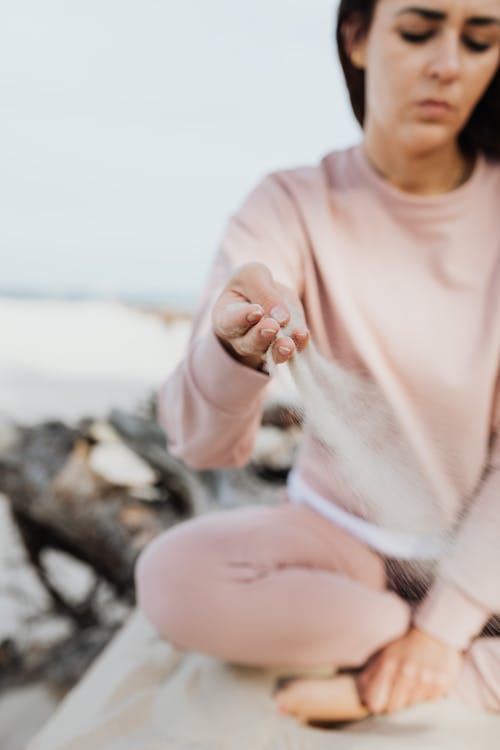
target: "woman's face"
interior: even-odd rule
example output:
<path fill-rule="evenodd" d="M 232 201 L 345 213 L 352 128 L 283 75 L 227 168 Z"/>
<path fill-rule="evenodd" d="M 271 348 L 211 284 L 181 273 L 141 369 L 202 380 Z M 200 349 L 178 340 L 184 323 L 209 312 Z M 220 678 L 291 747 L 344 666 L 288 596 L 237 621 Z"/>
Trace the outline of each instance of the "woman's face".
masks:
<path fill-rule="evenodd" d="M 425 153 L 456 140 L 500 65 L 500 0 L 378 0 L 368 35 L 350 51 L 354 53 L 353 63 L 365 69 L 365 137 L 375 134 L 383 137 L 396 138 L 414 153 Z M 434 106 L 425 100 L 444 102 L 449 106 Z"/>

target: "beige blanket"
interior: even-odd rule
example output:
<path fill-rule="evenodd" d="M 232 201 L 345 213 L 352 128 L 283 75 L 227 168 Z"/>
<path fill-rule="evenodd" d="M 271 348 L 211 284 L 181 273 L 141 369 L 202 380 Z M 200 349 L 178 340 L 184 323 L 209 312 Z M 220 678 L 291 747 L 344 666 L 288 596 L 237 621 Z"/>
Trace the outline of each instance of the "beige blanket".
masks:
<path fill-rule="evenodd" d="M 169 644 L 160 641 L 140 612 L 135 611 L 125 626 L 63 702 L 47 725 L 28 746 L 28 750 L 329 750 L 393 750 L 496 750 L 500 745 L 500 716 L 472 711 L 451 700 L 417 705 L 387 717 L 370 718 L 336 729 L 322 729 L 299 725 L 293 718 L 278 713 L 270 696 L 276 676 L 293 670 L 285 668 L 261 669 L 229 664 L 197 653 L 180 653 Z M 311 674 L 321 674 L 323 670 L 311 670 Z"/>

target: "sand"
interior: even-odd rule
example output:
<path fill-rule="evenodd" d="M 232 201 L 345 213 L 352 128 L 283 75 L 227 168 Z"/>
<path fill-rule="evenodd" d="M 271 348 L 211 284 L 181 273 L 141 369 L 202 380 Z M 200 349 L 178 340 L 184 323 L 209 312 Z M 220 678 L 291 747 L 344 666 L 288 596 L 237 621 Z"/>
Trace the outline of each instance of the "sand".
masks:
<path fill-rule="evenodd" d="M 150 395 L 181 359 L 191 325 L 185 316 L 174 319 L 167 325 L 160 317 L 115 301 L 76 301 L 0 298 L 0 323 L 2 330 L 2 346 L 0 352 L 0 423 L 8 419 L 27 426 L 49 418 L 73 422 L 84 416 L 105 416 L 112 407 L 132 409 Z M 43 587 L 26 559 L 23 548 L 9 514 L 7 499 L 0 494 L 0 641 L 13 637 L 19 646 L 54 644 L 69 636 L 70 628 L 66 620 L 47 613 L 51 605 Z M 59 700 L 42 682 L 25 688 L 8 691 L 0 696 L 0 747 L 4 750 L 20 750 L 52 714 Z M 86 573 L 79 563 L 58 559 L 59 573 L 73 592 L 87 586 Z"/>
<path fill-rule="evenodd" d="M 369 718 L 338 731 L 299 726 L 292 718 L 277 713 L 270 694 L 274 679 L 287 669 L 262 670 L 227 664 L 202 655 L 178 653 L 170 644 L 161 642 L 137 610 L 76 687 L 54 710 L 57 700 L 42 683 L 4 693 L 0 701 L 0 745 L 3 750 L 22 750 L 31 737 L 27 750 L 234 750 L 320 750 L 335 747 L 339 750 L 400 750 L 489 750 L 497 746 L 500 735 L 500 716 L 474 711 L 448 700 L 414 706 L 389 717 Z M 185 319 L 167 326 L 156 316 L 136 311 L 117 302 L 63 302 L 0 299 L 0 320 L 4 336 L 0 358 L 0 416 L 28 424 L 49 418 L 76 419 L 87 414 L 104 416 L 111 407 L 131 408 L 158 386 L 181 358 L 190 325 Z M 44 592 L 33 579 L 7 515 L 5 498 L 0 500 L 0 619 L 5 632 L 23 629 L 27 614 L 10 597 L 12 566 L 17 569 L 20 582 L 30 591 L 28 611 L 44 612 Z M 53 624 L 44 637 L 58 637 Z M 70 567 L 65 570 L 69 578 L 78 574 Z"/>

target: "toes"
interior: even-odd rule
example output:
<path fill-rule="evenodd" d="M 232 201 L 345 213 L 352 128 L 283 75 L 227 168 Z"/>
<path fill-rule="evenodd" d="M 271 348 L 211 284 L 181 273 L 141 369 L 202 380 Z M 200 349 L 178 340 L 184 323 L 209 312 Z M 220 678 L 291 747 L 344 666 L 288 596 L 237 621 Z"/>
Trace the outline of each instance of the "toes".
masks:
<path fill-rule="evenodd" d="M 323 720 L 346 721 L 363 718 L 369 714 L 369 710 L 361 704 L 353 676 L 345 675 L 331 679 L 293 679 L 275 693 L 276 702 L 281 711 L 310 720 Z"/>
<path fill-rule="evenodd" d="M 328 712 L 329 695 L 325 685 L 310 680 L 298 679 L 292 679 L 289 683 L 275 694 L 275 698 L 280 708 L 288 713 L 309 718 L 316 716 L 318 713 L 323 714 L 326 708 Z"/>

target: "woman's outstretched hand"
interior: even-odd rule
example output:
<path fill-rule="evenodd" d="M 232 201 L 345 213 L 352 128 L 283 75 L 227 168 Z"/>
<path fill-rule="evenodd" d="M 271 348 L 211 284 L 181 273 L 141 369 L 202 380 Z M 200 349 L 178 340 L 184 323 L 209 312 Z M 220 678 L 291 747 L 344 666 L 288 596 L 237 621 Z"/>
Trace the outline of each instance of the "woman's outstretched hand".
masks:
<path fill-rule="evenodd" d="M 375 713 L 391 713 L 419 702 L 439 699 L 445 696 L 457 681 L 464 659 L 463 654 L 447 644 L 434 638 L 413 626 L 403 637 L 392 642 L 372 657 L 357 679 L 358 691 L 365 706 Z"/>
<path fill-rule="evenodd" d="M 309 332 L 305 323 L 303 309 L 297 294 L 292 290 L 274 280 L 268 267 L 258 262 L 243 264 L 237 269 L 216 301 L 212 313 L 212 323 L 215 334 L 229 353 L 241 363 L 255 369 L 261 369 L 264 362 L 267 349 L 272 345 L 273 360 L 278 364 L 285 362 L 297 351 L 302 351 L 308 342 Z M 292 330 L 290 336 L 279 336 L 280 328 L 289 323 L 291 309 L 299 319 L 299 325 Z"/>

